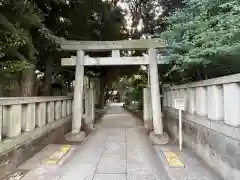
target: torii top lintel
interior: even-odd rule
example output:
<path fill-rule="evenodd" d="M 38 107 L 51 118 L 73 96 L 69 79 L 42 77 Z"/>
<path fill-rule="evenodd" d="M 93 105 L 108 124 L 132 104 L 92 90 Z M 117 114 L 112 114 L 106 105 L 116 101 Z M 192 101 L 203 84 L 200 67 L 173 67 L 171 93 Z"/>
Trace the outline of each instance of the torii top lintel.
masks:
<path fill-rule="evenodd" d="M 164 43 L 161 40 L 157 39 L 148 39 L 146 40 L 130 40 L 110 41 L 80 41 L 66 40 L 62 40 L 61 43 L 61 47 L 63 50 L 74 51 L 80 50 L 87 51 L 101 51 L 120 50 L 140 50 L 152 48 L 157 48 L 155 49 L 163 48 L 165 47 Z"/>

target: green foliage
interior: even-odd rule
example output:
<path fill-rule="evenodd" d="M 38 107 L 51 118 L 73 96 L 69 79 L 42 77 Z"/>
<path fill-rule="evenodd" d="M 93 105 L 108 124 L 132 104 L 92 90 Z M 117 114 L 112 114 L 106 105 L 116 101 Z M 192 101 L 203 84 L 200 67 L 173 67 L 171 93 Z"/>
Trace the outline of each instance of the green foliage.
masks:
<path fill-rule="evenodd" d="M 0 39 L 2 44 L 5 44 L 5 47 L 9 47 L 16 48 L 20 47 L 27 43 L 27 42 L 29 38 L 29 33 L 28 31 L 33 27 L 38 27 L 41 25 L 42 19 L 41 11 L 32 3 L 29 1 L 21 0 L 15 1 L 17 0 L 4 0 L 0 5 L 1 13 L 0 18 L 1 16 L 1 24 L 0 22 L 1 29 L 0 34 L 1 39 Z"/>
<path fill-rule="evenodd" d="M 48 83 L 52 83 L 55 78 L 53 77 L 60 77 L 63 83 L 63 84 L 70 83 L 74 76 L 74 71 L 67 71 L 63 68 L 61 68 L 60 61 L 61 57 L 71 56 L 71 53 L 61 52 L 57 43 L 59 39 L 58 37 L 63 37 L 67 39 L 84 40 L 111 40 L 122 39 L 126 36 L 124 16 L 120 7 L 114 5 L 112 2 L 99 0 L 45 0 L 38 1 L 18 0 L 0 0 L 0 70 L 1 76 L 7 79 L 16 79 L 21 86 L 25 84 L 21 82 L 27 79 L 26 77 L 32 77 L 32 75 L 26 75 L 27 72 L 32 73 L 36 69 L 44 74 L 44 80 L 47 75 Z M 34 70 L 30 72 L 25 64 L 31 64 Z M 46 85 L 44 86 L 50 86 L 50 84 Z"/>
<path fill-rule="evenodd" d="M 13 61 L 10 61 L 0 62 L 0 69 L 5 72 L 0 72 L 3 73 L 12 73 L 22 71 L 24 69 L 29 67 L 31 65 L 25 61 L 11 60 Z"/>
<path fill-rule="evenodd" d="M 132 102 L 137 102 L 138 109 L 142 109 L 143 105 L 143 88 L 147 87 L 147 73 L 145 69 L 140 69 L 136 74 L 129 76 L 125 76 L 121 78 L 120 83 L 120 84 L 124 90 L 124 93 L 122 94 L 125 94 L 124 100 L 125 104 L 131 105 Z"/>
<path fill-rule="evenodd" d="M 185 0 L 185 7 L 177 10 L 167 19 L 170 25 L 168 29 L 160 35 L 169 43 L 170 47 L 167 51 L 168 57 L 172 63 L 170 71 L 165 75 L 170 76 L 178 76 L 179 80 L 184 79 L 183 81 L 199 80 L 226 74 L 239 72 L 240 64 L 238 58 L 240 54 L 240 1 L 236 0 Z"/>

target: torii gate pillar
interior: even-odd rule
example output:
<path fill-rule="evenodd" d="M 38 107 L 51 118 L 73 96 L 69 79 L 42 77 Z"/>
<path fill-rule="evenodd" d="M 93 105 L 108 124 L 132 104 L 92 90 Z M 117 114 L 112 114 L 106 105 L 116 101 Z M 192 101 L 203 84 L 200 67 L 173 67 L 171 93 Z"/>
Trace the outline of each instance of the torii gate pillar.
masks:
<path fill-rule="evenodd" d="M 148 50 L 149 58 L 150 77 L 151 93 L 152 105 L 153 121 L 154 129 L 154 133 L 158 135 L 162 135 L 163 133 L 163 127 L 161 114 L 161 110 L 160 93 L 159 85 L 158 70 L 156 58 L 156 50 L 152 48 Z"/>
<path fill-rule="evenodd" d="M 162 112 L 161 109 L 160 89 L 159 87 L 158 68 L 157 57 L 156 53 L 156 49 L 152 48 L 151 47 L 148 51 L 149 60 L 150 80 L 151 89 L 152 109 L 154 131 L 150 133 L 150 138 L 154 144 L 167 144 L 169 140 L 169 138 L 167 134 L 163 132 Z"/>
<path fill-rule="evenodd" d="M 73 106 L 72 125 L 72 133 L 68 133 L 65 137 L 67 140 L 72 141 L 80 141 L 84 140 L 85 136 L 85 132 L 81 130 L 83 114 L 83 96 L 84 76 L 84 51 L 78 49 L 77 54 L 76 68 L 75 75 L 75 82 L 74 95 Z"/>
<path fill-rule="evenodd" d="M 83 109 L 83 94 L 84 76 L 84 51 L 78 49 L 77 54 L 76 68 L 75 79 L 74 97 L 73 108 L 73 117 L 72 128 L 72 132 L 73 134 L 77 134 L 81 132 L 81 128 Z"/>

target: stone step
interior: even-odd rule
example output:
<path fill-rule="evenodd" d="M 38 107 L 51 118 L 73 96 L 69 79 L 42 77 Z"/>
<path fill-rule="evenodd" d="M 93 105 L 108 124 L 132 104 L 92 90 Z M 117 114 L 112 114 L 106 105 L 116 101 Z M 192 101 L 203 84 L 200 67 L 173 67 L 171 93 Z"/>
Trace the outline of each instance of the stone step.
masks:
<path fill-rule="evenodd" d="M 18 167 L 18 171 L 21 172 L 26 172 L 21 179 L 22 180 L 31 180 L 37 177 L 38 179 L 42 179 L 47 180 L 45 179 L 57 180 L 61 175 L 62 169 L 61 171 L 62 166 L 68 159 L 72 157 L 72 155 L 78 146 L 70 145 L 54 144 L 50 144 L 44 148 L 38 153 L 36 154 L 30 159 Z M 8 179 L 11 180 L 16 180 L 14 179 Z"/>
<path fill-rule="evenodd" d="M 195 153 L 189 150 L 184 148 L 181 152 L 178 147 L 179 146 L 167 145 L 158 145 L 154 146 L 163 164 L 166 171 L 171 179 L 178 180 L 188 179 L 189 180 L 220 180 L 219 175 L 215 174 L 211 168 L 200 159 L 200 158 L 196 157 Z"/>
<path fill-rule="evenodd" d="M 25 176 L 28 172 L 28 170 L 14 169 L 7 169 L 9 170 L 5 170 L 4 173 L 5 174 L 0 174 L 0 180 L 19 180 Z"/>
<path fill-rule="evenodd" d="M 70 145 L 52 144 L 50 144 L 44 148 L 38 153 L 36 154 L 30 159 L 21 165 L 20 164 L 19 169 L 27 169 L 32 170 L 30 169 L 35 169 L 42 166 L 51 165 L 57 166 L 61 165 L 69 158 L 76 148 L 78 146 Z"/>

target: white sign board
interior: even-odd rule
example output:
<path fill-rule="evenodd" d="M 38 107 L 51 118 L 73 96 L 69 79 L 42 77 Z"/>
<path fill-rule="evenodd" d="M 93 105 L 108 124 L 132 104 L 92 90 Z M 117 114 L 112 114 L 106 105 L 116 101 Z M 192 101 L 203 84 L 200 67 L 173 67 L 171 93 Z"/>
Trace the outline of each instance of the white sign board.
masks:
<path fill-rule="evenodd" d="M 185 110 L 185 99 L 183 98 L 175 98 L 174 101 L 174 107 L 177 109 L 181 110 Z"/>
<path fill-rule="evenodd" d="M 174 101 L 174 107 L 179 110 L 179 147 L 181 152 L 182 148 L 182 143 L 183 139 L 182 134 L 182 111 L 186 110 L 185 109 L 185 99 L 183 98 L 175 98 Z"/>

